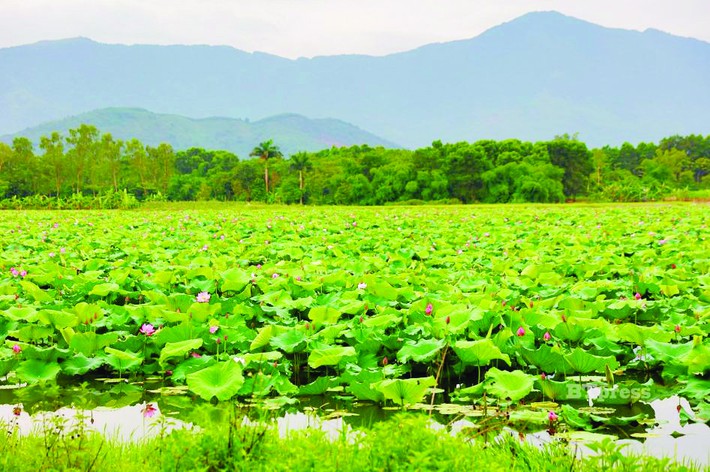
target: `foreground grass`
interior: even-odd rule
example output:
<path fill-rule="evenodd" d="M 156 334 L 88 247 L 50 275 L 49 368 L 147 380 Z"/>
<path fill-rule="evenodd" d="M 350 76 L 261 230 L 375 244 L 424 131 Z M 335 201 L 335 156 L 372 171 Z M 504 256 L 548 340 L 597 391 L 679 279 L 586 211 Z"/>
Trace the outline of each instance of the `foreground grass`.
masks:
<path fill-rule="evenodd" d="M 598 456 L 578 459 L 567 445 L 557 444 L 540 449 L 526 444 L 513 437 L 487 444 L 433 430 L 427 426 L 427 418 L 420 416 L 399 416 L 376 425 L 366 434 L 345 434 L 335 440 L 329 439 L 324 432 L 317 430 L 297 431 L 281 439 L 276 428 L 233 426 L 196 432 L 180 430 L 137 443 L 107 442 L 102 436 L 79 430 L 48 429 L 42 434 L 20 437 L 11 430 L 0 439 L 0 470 L 17 472 L 61 470 L 143 472 L 157 471 L 278 470 L 342 471 L 457 470 L 496 471 L 523 470 L 541 471 L 566 470 L 572 471 L 639 470 L 691 471 L 699 468 L 645 456 L 625 456 L 615 445 L 607 444 Z"/>

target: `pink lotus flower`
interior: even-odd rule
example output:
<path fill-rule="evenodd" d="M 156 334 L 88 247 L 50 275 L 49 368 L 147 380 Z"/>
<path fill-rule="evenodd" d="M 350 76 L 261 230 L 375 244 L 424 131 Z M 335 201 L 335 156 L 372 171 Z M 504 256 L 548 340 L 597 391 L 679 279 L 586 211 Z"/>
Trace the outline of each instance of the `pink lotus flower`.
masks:
<path fill-rule="evenodd" d="M 297 275 L 296 277 L 295 275 L 295 279 L 296 281 L 300 281 L 302 280 L 301 276 Z"/>
<path fill-rule="evenodd" d="M 359 289 L 363 290 L 367 288 L 367 284 L 363 282 L 362 282 L 358 284 L 358 289 Z"/>
<path fill-rule="evenodd" d="M 14 267 L 13 266 L 10 270 L 11 274 L 15 277 L 17 277 L 19 275 L 19 271 Z"/>
<path fill-rule="evenodd" d="M 520 337 L 524 336 L 525 334 L 525 329 L 523 327 L 519 327 L 516 333 L 517 336 Z"/>
<path fill-rule="evenodd" d="M 152 403 L 147 403 L 149 404 L 146 404 L 142 411 L 144 418 L 150 418 L 156 415 L 158 410 L 154 407 Z"/>
<path fill-rule="evenodd" d="M 209 293 L 205 291 L 206 292 L 200 292 L 196 297 L 196 301 L 199 303 L 208 303 L 210 300 L 211 296 Z"/>
<path fill-rule="evenodd" d="M 546 342 L 550 340 L 551 338 L 551 336 L 549 332 L 545 332 L 543 336 L 544 341 Z"/>
<path fill-rule="evenodd" d="M 279 277 L 279 274 L 277 273 L 273 273 L 272 276 L 273 279 L 275 279 Z"/>
<path fill-rule="evenodd" d="M 20 270 L 20 276 L 24 278 L 25 277 L 27 276 L 27 272 L 26 270 L 22 270 L 21 272 Z"/>
<path fill-rule="evenodd" d="M 202 356 L 201 354 L 196 352 L 192 352 L 191 355 L 194 358 L 201 358 Z"/>
<path fill-rule="evenodd" d="M 22 349 L 21 348 L 18 344 L 14 344 L 12 347 L 12 351 L 16 354 L 18 354 L 20 353 Z"/>
<path fill-rule="evenodd" d="M 152 324 L 150 324 L 146 323 L 142 325 L 140 329 L 140 333 L 145 335 L 148 336 L 152 336 L 155 332 L 156 331 Z"/>
<path fill-rule="evenodd" d="M 428 303 L 425 310 L 425 314 L 427 315 L 431 315 L 433 312 L 433 307 L 432 303 Z"/>
<path fill-rule="evenodd" d="M 552 422 L 558 421 L 559 417 L 554 411 L 550 411 L 548 414 L 548 419 L 551 423 Z"/>
<path fill-rule="evenodd" d="M 216 333 L 218 331 L 219 327 L 215 325 L 214 326 L 210 326 L 209 331 L 212 334 Z"/>

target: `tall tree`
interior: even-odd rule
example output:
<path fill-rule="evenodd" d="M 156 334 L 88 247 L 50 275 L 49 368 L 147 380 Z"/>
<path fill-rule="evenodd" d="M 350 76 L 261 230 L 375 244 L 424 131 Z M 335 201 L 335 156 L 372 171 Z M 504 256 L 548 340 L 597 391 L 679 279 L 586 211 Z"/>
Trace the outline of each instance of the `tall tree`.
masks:
<path fill-rule="evenodd" d="M 166 143 L 161 143 L 158 147 L 154 148 L 149 146 L 147 149 L 148 159 L 158 187 L 164 196 L 167 194 L 169 180 L 174 172 L 175 168 L 176 159 L 174 151 L 171 145 Z"/>
<path fill-rule="evenodd" d="M 290 169 L 298 172 L 299 178 L 300 202 L 301 206 L 303 204 L 304 186 L 304 173 L 313 169 L 313 165 L 310 161 L 308 154 L 304 152 L 300 152 L 291 156 L 291 160 Z"/>
<path fill-rule="evenodd" d="M 42 136 L 40 142 L 40 147 L 44 152 L 42 160 L 46 170 L 47 170 L 54 185 L 54 189 L 56 196 L 60 196 L 62 191 L 62 187 L 67 175 L 67 164 L 64 152 L 64 141 L 61 135 L 57 132 L 53 132 L 49 137 Z"/>
<path fill-rule="evenodd" d="M 548 151 L 551 163 L 564 169 L 564 175 L 562 181 L 565 196 L 573 199 L 578 195 L 585 190 L 588 177 L 593 171 L 592 154 L 587 148 L 586 144 L 576 139 L 576 136 L 563 135 L 555 138 L 554 140 L 547 143 Z"/>
<path fill-rule="evenodd" d="M 264 180 L 267 197 L 269 192 L 269 185 L 268 162 L 269 159 L 282 157 L 283 155 L 279 147 L 273 144 L 273 140 L 268 140 L 261 143 L 251 151 L 250 156 L 258 157 L 264 161 Z"/>
<path fill-rule="evenodd" d="M 13 187 L 13 194 L 20 196 L 32 195 L 38 191 L 40 177 L 37 166 L 38 162 L 34 153 L 34 148 L 32 142 L 28 139 L 24 137 L 14 137 L 12 145 L 12 158 L 10 168 L 11 174 L 11 187 Z"/>
<path fill-rule="evenodd" d="M 102 137 L 99 146 L 99 152 L 102 172 L 115 193 L 119 188 L 119 179 L 122 172 L 122 167 L 124 163 L 123 152 L 124 143 L 120 140 L 115 140 L 110 133 L 105 133 Z"/>
<path fill-rule="evenodd" d="M 149 168 L 147 152 L 144 146 L 141 142 L 134 138 L 127 143 L 126 148 L 126 154 L 132 170 L 138 178 L 138 184 L 142 192 L 142 198 L 147 197 L 148 189 Z"/>
<path fill-rule="evenodd" d="M 99 135 L 99 131 L 96 127 L 89 125 L 83 124 L 78 128 L 69 130 L 70 135 L 66 140 L 72 147 L 67 153 L 68 160 L 74 175 L 74 191 L 79 194 L 83 189 L 88 171 L 96 161 L 98 150 L 97 143 Z"/>

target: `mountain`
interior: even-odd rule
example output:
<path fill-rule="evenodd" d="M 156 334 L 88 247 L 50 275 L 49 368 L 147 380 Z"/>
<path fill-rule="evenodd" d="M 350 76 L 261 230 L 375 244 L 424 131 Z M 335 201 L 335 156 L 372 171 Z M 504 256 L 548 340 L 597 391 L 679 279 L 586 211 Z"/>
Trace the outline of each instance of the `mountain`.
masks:
<path fill-rule="evenodd" d="M 263 53 L 248 53 L 228 47 L 198 46 L 130 46 L 101 44 L 82 38 L 0 49 L 0 133 L 9 133 L 53 119 L 106 107 L 142 107 L 158 112 L 197 117 L 219 116 L 248 117 L 253 120 L 286 113 L 296 113 L 315 118 L 336 117 L 407 147 L 423 146 L 438 138 L 444 141 L 517 138 L 529 140 L 548 139 L 563 133 L 574 133 L 591 145 L 657 140 L 671 134 L 708 133 L 710 129 L 710 43 L 650 30 L 638 32 L 606 28 L 553 12 L 531 13 L 493 28 L 472 39 L 428 45 L 414 50 L 380 57 L 348 55 L 291 60 Z"/>
<path fill-rule="evenodd" d="M 287 156 L 300 151 L 315 151 L 334 146 L 348 146 L 356 144 L 368 144 L 372 146 L 397 147 L 397 145 L 340 120 L 330 119 L 311 119 L 295 114 L 283 114 L 253 122 L 239 119 L 216 117 L 193 119 L 178 115 L 158 114 L 140 108 L 106 108 L 42 124 L 13 134 L 0 137 L 0 141 L 11 142 L 14 136 L 24 136 L 39 144 L 40 137 L 57 130 L 67 136 L 69 129 L 76 128 L 83 123 L 95 125 L 101 132 L 109 132 L 116 138 L 125 140 L 135 138 L 146 144 L 155 146 L 163 142 L 170 143 L 176 150 L 199 147 L 232 151 L 244 159 L 258 143 L 272 138 Z"/>

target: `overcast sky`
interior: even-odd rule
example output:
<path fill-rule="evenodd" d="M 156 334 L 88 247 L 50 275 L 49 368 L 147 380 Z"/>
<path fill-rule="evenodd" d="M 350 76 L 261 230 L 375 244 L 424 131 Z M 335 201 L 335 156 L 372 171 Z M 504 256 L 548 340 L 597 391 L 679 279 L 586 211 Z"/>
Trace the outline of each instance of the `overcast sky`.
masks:
<path fill-rule="evenodd" d="M 518 17 L 530 11 L 553 10 L 605 26 L 637 30 L 653 28 L 682 36 L 693 37 L 710 42 L 710 0 L 0 0 L 0 48 L 44 40 L 82 36 L 106 43 L 141 44 L 201 44 L 228 45 L 247 51 L 261 51 L 292 58 L 349 53 L 380 55 L 411 49 L 425 44 L 473 37 L 491 27 Z"/>

